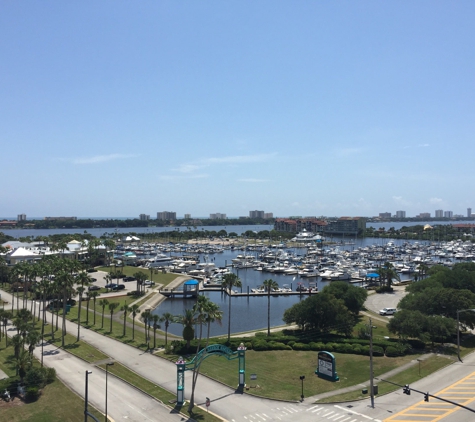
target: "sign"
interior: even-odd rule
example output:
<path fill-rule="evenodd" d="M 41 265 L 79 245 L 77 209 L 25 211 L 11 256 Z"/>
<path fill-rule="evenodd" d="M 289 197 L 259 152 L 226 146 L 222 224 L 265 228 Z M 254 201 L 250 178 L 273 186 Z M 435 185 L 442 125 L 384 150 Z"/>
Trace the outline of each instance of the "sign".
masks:
<path fill-rule="evenodd" d="M 257 374 L 251 374 L 250 376 L 250 380 L 256 380 L 257 378 Z"/>
<path fill-rule="evenodd" d="M 331 353 L 324 351 L 318 352 L 318 366 L 315 372 L 319 378 L 323 378 L 328 380 L 335 381 L 340 380 L 336 372 L 336 368 L 335 357 Z"/>
<path fill-rule="evenodd" d="M 206 400 L 206 404 L 205 402 L 207 409 L 210 405 L 210 400 L 207 396 Z"/>

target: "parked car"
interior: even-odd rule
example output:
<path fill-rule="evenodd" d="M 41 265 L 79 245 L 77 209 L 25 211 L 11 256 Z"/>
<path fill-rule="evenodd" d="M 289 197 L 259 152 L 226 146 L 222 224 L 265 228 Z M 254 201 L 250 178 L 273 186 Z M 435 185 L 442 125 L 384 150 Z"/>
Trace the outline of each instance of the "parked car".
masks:
<path fill-rule="evenodd" d="M 86 271 L 89 273 L 96 272 L 96 269 L 94 268 L 88 268 Z"/>
<path fill-rule="evenodd" d="M 106 284 L 105 287 L 105 288 L 109 288 L 112 289 L 116 286 L 118 285 L 115 283 L 108 283 L 110 284 Z"/>
<path fill-rule="evenodd" d="M 393 308 L 383 308 L 383 309 L 379 311 L 380 315 L 394 315 L 397 311 L 397 309 Z"/>
<path fill-rule="evenodd" d="M 116 291 L 125 289 L 125 285 L 123 284 L 117 284 L 119 285 L 114 285 L 116 286 L 112 288 L 112 290 Z"/>
<path fill-rule="evenodd" d="M 126 276 L 128 277 L 124 277 L 123 280 L 125 282 L 132 281 L 136 281 L 136 278 L 132 276 Z"/>
<path fill-rule="evenodd" d="M 96 282 L 98 280 L 95 278 L 90 278 L 91 283 L 92 282 Z"/>
<path fill-rule="evenodd" d="M 155 282 L 151 280 L 145 280 L 143 284 L 146 286 L 151 286 L 155 284 Z"/>
<path fill-rule="evenodd" d="M 92 285 L 94 286 L 89 286 L 88 289 L 90 291 L 96 291 L 101 289 L 101 287 L 96 285 Z"/>

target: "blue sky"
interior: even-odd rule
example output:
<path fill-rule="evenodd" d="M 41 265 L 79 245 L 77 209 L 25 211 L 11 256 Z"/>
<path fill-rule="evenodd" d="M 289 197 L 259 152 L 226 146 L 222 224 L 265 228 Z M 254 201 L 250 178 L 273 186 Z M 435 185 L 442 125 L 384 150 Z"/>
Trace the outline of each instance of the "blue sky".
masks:
<path fill-rule="evenodd" d="M 0 216 L 14 216 L 23 212 L 30 216 L 135 216 L 168 210 L 199 217 L 219 212 L 232 216 L 248 215 L 249 210 L 264 210 L 278 216 L 374 216 L 380 212 L 406 210 L 408 216 L 442 209 L 465 215 L 467 206 L 475 208 L 473 163 L 475 124 L 475 3 L 471 1 L 194 1 L 114 1 L 67 2 L 47 1 L 0 2 L 0 163 L 2 174 Z"/>

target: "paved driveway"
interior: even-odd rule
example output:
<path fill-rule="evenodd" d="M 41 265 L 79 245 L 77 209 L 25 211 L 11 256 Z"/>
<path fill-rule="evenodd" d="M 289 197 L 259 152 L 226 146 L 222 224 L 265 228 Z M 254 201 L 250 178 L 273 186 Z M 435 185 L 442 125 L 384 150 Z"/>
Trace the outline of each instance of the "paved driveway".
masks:
<path fill-rule="evenodd" d="M 394 287 L 394 293 L 388 293 L 380 294 L 374 293 L 369 295 L 365 303 L 365 307 L 369 310 L 378 313 L 382 309 L 386 307 L 389 308 L 397 308 L 400 300 L 407 294 L 403 285 L 399 287 Z"/>

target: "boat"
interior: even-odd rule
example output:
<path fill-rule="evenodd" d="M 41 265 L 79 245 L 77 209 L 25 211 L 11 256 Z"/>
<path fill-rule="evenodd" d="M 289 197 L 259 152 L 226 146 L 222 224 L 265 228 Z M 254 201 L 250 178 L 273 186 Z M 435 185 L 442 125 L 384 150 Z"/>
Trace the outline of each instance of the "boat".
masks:
<path fill-rule="evenodd" d="M 296 242 L 321 242 L 325 240 L 322 236 L 306 230 L 307 229 L 303 229 L 302 231 L 298 233 L 295 237 L 291 239 L 291 241 Z"/>

